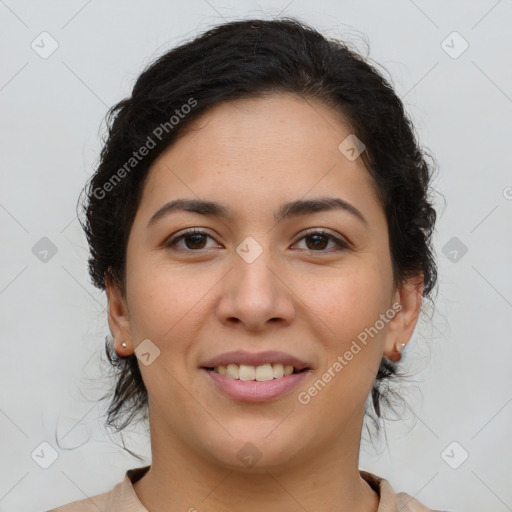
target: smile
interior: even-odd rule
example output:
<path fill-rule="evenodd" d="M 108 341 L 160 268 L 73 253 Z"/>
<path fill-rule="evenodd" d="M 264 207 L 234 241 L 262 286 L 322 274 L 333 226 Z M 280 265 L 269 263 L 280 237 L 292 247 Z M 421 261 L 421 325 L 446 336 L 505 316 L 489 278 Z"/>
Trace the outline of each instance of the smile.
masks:
<path fill-rule="evenodd" d="M 280 363 L 269 363 L 257 366 L 231 363 L 227 365 L 220 365 L 214 368 L 206 368 L 208 369 L 232 379 L 237 379 L 243 381 L 254 381 L 263 382 L 281 378 L 295 373 L 299 373 L 306 370 L 307 368 L 299 370 L 290 365 L 284 365 Z"/>
<path fill-rule="evenodd" d="M 226 374 L 220 373 L 219 368 L 223 371 L 221 367 L 209 368 L 204 367 L 200 369 L 214 387 L 230 398 L 242 402 L 261 402 L 274 400 L 289 394 L 298 388 L 307 376 L 313 372 L 310 368 L 295 371 L 293 366 L 287 364 L 286 375 L 283 368 L 279 369 L 279 365 L 265 364 L 258 367 L 232 364 L 232 363 L 224 367 Z M 265 381 L 258 381 L 256 371 L 263 372 L 269 378 L 272 371 L 272 377 Z M 277 377 L 273 375 L 274 370 L 277 370 L 277 375 L 282 375 Z M 233 372 L 230 376 L 226 375 L 228 371 Z M 241 377 L 246 378 L 245 382 Z M 263 367 L 263 371 L 258 369 Z"/>

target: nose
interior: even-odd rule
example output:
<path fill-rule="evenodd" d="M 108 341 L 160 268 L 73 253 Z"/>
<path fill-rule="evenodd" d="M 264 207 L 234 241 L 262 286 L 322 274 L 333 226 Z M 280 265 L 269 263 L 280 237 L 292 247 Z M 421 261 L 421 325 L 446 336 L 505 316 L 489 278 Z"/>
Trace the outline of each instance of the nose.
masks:
<path fill-rule="evenodd" d="M 290 279 L 283 265 L 279 265 L 277 258 L 273 257 L 271 250 L 267 248 L 252 262 L 237 254 L 233 258 L 233 267 L 224 278 L 221 283 L 220 297 L 217 308 L 217 314 L 219 321 L 229 326 L 240 324 L 248 331 L 259 332 L 279 324 L 283 326 L 288 325 L 292 322 L 295 315 L 295 296 L 290 286 Z"/>

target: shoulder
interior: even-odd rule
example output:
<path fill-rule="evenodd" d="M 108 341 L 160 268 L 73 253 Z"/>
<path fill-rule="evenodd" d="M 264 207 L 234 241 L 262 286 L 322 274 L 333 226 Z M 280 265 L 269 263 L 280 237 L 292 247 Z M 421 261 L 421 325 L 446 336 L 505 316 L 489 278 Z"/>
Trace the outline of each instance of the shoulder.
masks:
<path fill-rule="evenodd" d="M 396 493 L 388 480 L 368 472 L 359 470 L 363 478 L 379 495 L 380 500 L 379 507 L 377 512 L 395 512 L 398 510 L 401 512 L 443 512 L 429 508 L 407 493 L 402 492 Z"/>
<path fill-rule="evenodd" d="M 150 465 L 143 467 L 130 469 L 126 471 L 124 479 L 118 483 L 109 491 L 90 497 L 69 503 L 47 511 L 45 512 L 118 512 L 121 510 L 130 510 L 130 512 L 147 512 L 135 493 L 133 484 L 145 474 L 149 471 Z"/>
<path fill-rule="evenodd" d="M 106 512 L 111 510 L 111 505 L 115 500 L 123 483 L 122 481 L 109 491 L 87 498 L 69 503 L 47 511 L 48 512 Z"/>
<path fill-rule="evenodd" d="M 427 507 L 411 496 L 406 493 L 401 492 L 396 494 L 396 498 L 398 509 L 402 512 L 439 512 Z"/>

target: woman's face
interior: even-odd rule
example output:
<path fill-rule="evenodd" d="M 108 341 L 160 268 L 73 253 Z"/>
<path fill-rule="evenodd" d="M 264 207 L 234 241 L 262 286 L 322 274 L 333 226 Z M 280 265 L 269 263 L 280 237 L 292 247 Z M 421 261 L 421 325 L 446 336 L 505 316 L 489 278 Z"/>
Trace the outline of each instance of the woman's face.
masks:
<path fill-rule="evenodd" d="M 186 450 L 207 460 L 240 470 L 257 462 L 257 467 L 283 467 L 324 454 L 333 456 L 348 445 L 357 452 L 365 404 L 383 355 L 391 355 L 394 342 L 407 342 L 414 327 L 420 295 L 394 288 L 386 218 L 367 170 L 344 142 L 351 132 L 329 108 L 316 102 L 278 94 L 262 99 L 246 99 L 219 104 L 196 120 L 181 138 L 155 161 L 149 173 L 127 245 L 126 294 L 118 303 L 109 285 L 110 325 L 118 347 L 125 340 L 129 354 L 137 349 L 139 365 L 148 394 L 153 443 Z M 171 209 L 160 211 L 166 204 L 177 200 L 214 202 L 225 215 Z M 261 382 L 253 381 L 252 367 L 265 366 L 256 372 L 262 380 L 280 374 L 280 368 L 263 365 L 279 361 L 309 368 L 305 372 Z M 261 363 L 242 367 L 242 381 L 203 368 L 218 362 Z M 241 352 L 249 356 L 267 351 L 283 353 L 258 360 L 243 359 Z M 181 238 L 190 228 L 202 232 Z M 311 208 L 312 201 L 322 201 L 323 207 Z"/>

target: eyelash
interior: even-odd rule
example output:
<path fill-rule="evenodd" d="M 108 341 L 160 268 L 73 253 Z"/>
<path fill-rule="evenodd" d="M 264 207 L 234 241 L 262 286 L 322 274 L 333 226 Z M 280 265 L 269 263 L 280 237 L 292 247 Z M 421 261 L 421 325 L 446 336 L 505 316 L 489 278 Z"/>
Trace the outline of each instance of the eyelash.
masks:
<path fill-rule="evenodd" d="M 304 234 L 298 241 L 300 241 L 305 238 L 315 235 L 321 235 L 327 237 L 329 240 L 334 242 L 338 247 L 337 251 L 347 250 L 350 249 L 349 243 L 331 234 L 327 231 L 320 229 L 314 229 Z M 168 248 L 173 248 L 178 242 L 187 237 L 196 234 L 201 235 L 205 235 L 208 237 L 213 239 L 213 237 L 207 233 L 198 229 L 190 229 L 177 236 L 169 238 L 165 245 Z M 179 249 L 185 252 L 198 252 L 206 249 Z M 309 250 L 310 252 L 321 253 L 328 253 L 334 251 L 321 250 L 317 251 L 313 250 Z"/>

